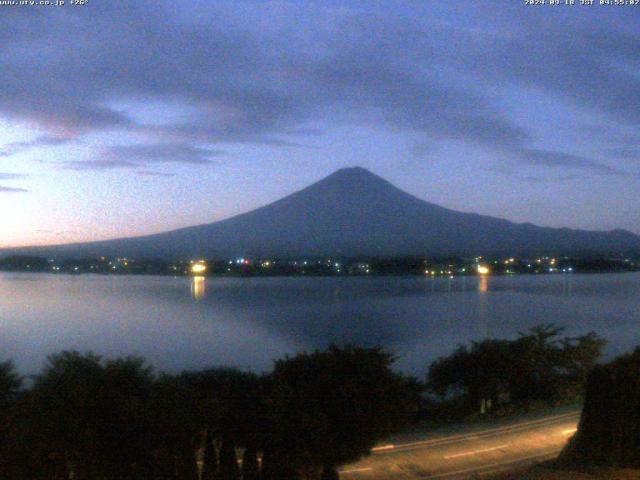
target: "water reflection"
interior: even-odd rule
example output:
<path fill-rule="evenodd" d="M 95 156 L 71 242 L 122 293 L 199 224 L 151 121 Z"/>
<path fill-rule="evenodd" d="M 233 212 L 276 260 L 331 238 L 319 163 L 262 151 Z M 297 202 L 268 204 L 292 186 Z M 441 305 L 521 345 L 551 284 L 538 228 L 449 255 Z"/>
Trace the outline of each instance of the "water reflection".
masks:
<path fill-rule="evenodd" d="M 486 275 L 481 275 L 479 280 L 478 287 L 478 291 L 482 293 L 484 293 L 488 292 L 488 287 L 489 283 L 488 276 Z"/>
<path fill-rule="evenodd" d="M 46 355 L 65 349 L 88 350 L 107 356 L 141 354 L 159 369 L 172 372 L 218 365 L 231 365 L 258 371 L 270 370 L 274 359 L 300 351 L 326 347 L 329 343 L 383 346 L 398 356 L 397 369 L 423 378 L 431 361 L 454 350 L 457 345 L 484 338 L 515 338 L 519 332 L 541 323 L 553 323 L 566 328 L 566 335 L 577 336 L 594 330 L 609 340 L 609 352 L 619 354 L 640 344 L 640 274 L 576 275 L 467 276 L 453 279 L 400 277 L 344 278 L 226 278 L 201 276 L 183 277 L 12 274 L 0 273 L 0 359 L 12 358 L 22 373 L 38 372 Z"/>
<path fill-rule="evenodd" d="M 563 283 L 562 287 L 564 296 L 571 296 L 573 292 L 573 276 L 571 275 L 565 275 L 563 279 Z"/>
<path fill-rule="evenodd" d="M 193 276 L 191 283 L 191 293 L 192 297 L 196 300 L 200 300 L 204 297 L 205 293 L 205 286 L 206 282 L 204 276 Z"/>
<path fill-rule="evenodd" d="M 488 275 L 480 275 L 478 282 L 478 291 L 481 295 L 478 296 L 478 311 L 477 315 L 478 320 L 477 324 L 478 328 L 478 334 L 480 338 L 484 338 L 488 336 L 488 330 L 487 326 L 488 316 L 488 295 L 483 295 L 489 291 L 489 279 Z"/>

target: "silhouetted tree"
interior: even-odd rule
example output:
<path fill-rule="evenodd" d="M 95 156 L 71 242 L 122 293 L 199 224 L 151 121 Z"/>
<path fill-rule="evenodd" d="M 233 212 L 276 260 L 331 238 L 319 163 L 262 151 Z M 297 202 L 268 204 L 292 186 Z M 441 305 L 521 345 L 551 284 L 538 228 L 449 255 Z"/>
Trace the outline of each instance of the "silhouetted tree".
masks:
<path fill-rule="evenodd" d="M 145 478 L 151 466 L 151 420 L 148 415 L 148 400 L 153 378 L 151 373 L 141 359 L 124 359 L 103 363 L 100 358 L 91 354 L 82 355 L 76 352 L 63 352 L 49 357 L 43 372 L 35 378 L 34 387 L 18 402 L 14 430 L 13 453 L 28 465 L 34 466 L 38 469 L 31 477 L 37 478 L 41 471 L 52 478 L 72 476 L 78 480 L 100 478 Z"/>
<path fill-rule="evenodd" d="M 292 467 L 299 479 L 320 479 L 323 471 L 332 471 L 338 466 L 355 460 L 368 453 L 376 442 L 401 428 L 415 411 L 419 394 L 417 383 L 391 371 L 393 356 L 379 348 L 364 348 L 331 346 L 327 351 L 302 354 L 276 362 L 271 378 L 271 435 L 269 444 L 272 450 L 265 454 L 265 469 L 271 460 Z"/>
<path fill-rule="evenodd" d="M 575 398 L 581 393 L 587 374 L 602 354 L 605 341 L 592 332 L 580 337 L 557 339 L 561 329 L 548 324 L 532 328 L 528 333 L 522 333 L 516 340 L 500 340 L 490 339 L 472 343 L 470 347 L 461 346 L 450 356 L 440 358 L 431 364 L 427 379 L 429 389 L 440 396 L 463 395 L 470 410 L 476 409 L 482 399 L 491 400 L 494 404 L 504 400 L 505 394 L 509 401 L 525 405 L 532 401 L 556 402 L 562 400 Z"/>
<path fill-rule="evenodd" d="M 15 367 L 12 361 L 0 362 L 0 407 L 15 398 L 21 387 L 24 379 L 18 375 L 15 370 Z"/>
<path fill-rule="evenodd" d="M 239 446 L 254 452 L 262 448 L 265 442 L 266 428 L 266 407 L 261 380 L 256 374 L 229 368 L 219 368 L 195 372 L 184 372 L 180 377 L 192 390 L 203 424 L 211 436 L 221 443 L 219 470 L 221 479 L 235 479 L 240 476 L 234 447 Z"/>
<path fill-rule="evenodd" d="M 602 355 L 606 342 L 594 332 L 589 332 L 588 334 L 574 338 L 566 338 L 562 340 L 562 358 L 561 362 L 565 373 L 565 385 L 567 389 L 566 394 L 568 396 L 582 395 L 589 375 Z"/>
<path fill-rule="evenodd" d="M 451 394 L 464 393 L 469 409 L 475 409 L 481 400 L 489 398 L 496 401 L 501 392 L 508 390 L 515 374 L 514 366 L 515 358 L 509 341 L 500 340 L 485 340 L 485 341 L 473 344 L 470 350 L 462 345 L 450 356 L 439 359 L 431 365 L 428 376 L 428 385 L 433 392 L 442 396 Z"/>
<path fill-rule="evenodd" d="M 610 466 L 632 468 L 640 468 L 640 347 L 631 354 L 625 355 L 603 366 L 596 366 L 588 378 L 584 405 L 577 431 L 560 457 L 560 462 L 580 466 Z"/>
<path fill-rule="evenodd" d="M 276 439 L 272 437 L 269 444 L 265 449 L 263 457 L 260 479 L 263 480 L 297 480 L 299 477 L 296 472 L 295 467 L 290 461 L 289 455 L 284 448 L 280 447 L 280 452 L 276 444 Z"/>
<path fill-rule="evenodd" d="M 15 439 L 11 426 L 14 422 L 13 418 L 15 414 L 15 405 L 23 380 L 16 372 L 13 362 L 10 361 L 0 362 L 0 478 L 10 475 L 9 468 L 8 459 L 11 458 L 9 452 L 11 446 L 7 443 Z"/>
<path fill-rule="evenodd" d="M 259 480 L 259 467 L 257 455 L 257 451 L 255 447 L 246 447 L 243 454 L 242 469 L 242 480 Z"/>
<path fill-rule="evenodd" d="M 196 452 L 201 446 L 202 433 L 205 429 L 199 405 L 196 400 L 190 386 L 181 378 L 165 374 L 160 376 L 155 383 L 153 390 L 151 406 L 151 414 L 155 421 L 152 430 L 155 436 L 155 478 L 189 480 L 197 478 L 196 461 Z"/>
<path fill-rule="evenodd" d="M 204 439 L 205 444 L 204 445 L 202 459 L 203 463 L 202 474 L 202 480 L 216 480 L 217 476 L 218 462 L 218 457 L 213 439 L 209 433 L 207 432 Z"/>
<path fill-rule="evenodd" d="M 263 480 L 336 479 L 336 467 L 365 455 L 377 441 L 400 428 L 415 410 L 419 393 L 417 383 L 391 371 L 392 356 L 379 348 L 331 347 L 328 351 L 303 354 L 277 362 L 273 374 L 265 377 L 232 369 L 216 369 L 172 375 L 156 376 L 140 357 L 105 360 L 97 355 L 66 351 L 49 357 L 42 372 L 35 377 L 31 388 L 21 392 L 20 380 L 10 363 L 0 363 L 0 420 L 0 478 L 10 480 L 193 480 L 198 478 L 197 464 L 201 462 L 203 480 Z M 236 446 L 244 450 L 242 468 L 237 465 Z M 258 461 L 258 452 L 263 452 L 262 469 Z M 220 445 L 219 455 L 213 445 Z"/>
<path fill-rule="evenodd" d="M 232 438 L 227 437 L 222 440 L 220 452 L 219 465 L 219 478 L 222 480 L 240 480 L 240 473 L 236 453 L 235 443 Z"/>

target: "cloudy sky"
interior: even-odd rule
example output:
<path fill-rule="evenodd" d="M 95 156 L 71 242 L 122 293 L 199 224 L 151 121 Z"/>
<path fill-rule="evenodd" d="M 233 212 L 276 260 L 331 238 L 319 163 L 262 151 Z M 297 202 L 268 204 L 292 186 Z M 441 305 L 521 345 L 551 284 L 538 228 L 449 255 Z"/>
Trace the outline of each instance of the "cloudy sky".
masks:
<path fill-rule="evenodd" d="M 130 1 L 90 0 L 85 7 L 0 6 L 0 247 L 90 240 L 143 234 L 222 219 L 260 206 L 302 188 L 341 167 L 361 165 L 418 197 L 451 208 L 544 225 L 596 229 L 624 228 L 640 234 L 640 6 L 528 6 L 519 0 L 459 2 L 395 1 Z"/>

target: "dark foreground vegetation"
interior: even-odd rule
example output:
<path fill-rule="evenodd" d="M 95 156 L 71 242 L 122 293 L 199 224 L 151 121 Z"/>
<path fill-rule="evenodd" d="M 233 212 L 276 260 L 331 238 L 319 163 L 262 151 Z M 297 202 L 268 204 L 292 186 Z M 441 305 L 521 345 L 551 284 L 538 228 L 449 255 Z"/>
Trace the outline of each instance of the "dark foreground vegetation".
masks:
<path fill-rule="evenodd" d="M 571 466 L 576 465 L 633 468 L 640 468 L 640 347 L 632 353 L 621 357 L 605 365 L 598 365 L 590 374 L 587 382 L 585 400 L 578 430 L 561 456 L 560 463 Z"/>
<path fill-rule="evenodd" d="M 327 351 L 303 354 L 277 361 L 272 373 L 262 376 L 230 369 L 216 369 L 172 375 L 155 375 L 141 358 L 103 360 L 95 355 L 66 352 L 50 356 L 42 372 L 36 376 L 30 389 L 21 390 L 21 381 L 10 362 L 0 366 L 0 478 L 7 480 L 197 479 L 240 480 L 337 479 L 337 467 L 367 454 L 377 441 L 401 428 L 412 418 L 418 405 L 419 387 L 415 382 L 391 371 L 393 358 L 379 348 L 331 347 Z"/>
<path fill-rule="evenodd" d="M 587 379 L 583 410 L 576 434 L 572 437 L 559 458 L 544 464 L 497 476 L 492 480 L 637 480 L 640 476 L 640 347 L 632 353 L 622 356 L 605 365 L 596 365 Z"/>
<path fill-rule="evenodd" d="M 507 414 L 517 410 L 528 410 L 537 406 L 557 405 L 581 400 L 587 376 L 603 353 L 605 341 L 593 332 L 577 337 L 559 337 L 563 329 L 550 325 L 541 325 L 531 329 L 514 340 L 490 339 L 472 343 L 469 347 L 461 346 L 451 355 L 437 360 L 430 367 L 427 380 L 428 391 L 437 396 L 437 400 L 431 404 L 431 415 L 455 420 L 464 415 L 483 413 Z"/>
<path fill-rule="evenodd" d="M 0 363 L 0 478 L 8 480 L 110 480 L 123 479 L 194 480 L 326 480 L 338 478 L 337 468 L 367 455 L 376 443 L 406 427 L 419 425 L 421 419 L 432 423 L 453 421 L 482 413 L 504 414 L 538 405 L 556 405 L 581 399 L 586 378 L 590 378 L 582 430 L 611 439 L 622 432 L 629 440 L 619 445 L 609 441 L 623 459 L 638 451 L 637 435 L 625 429 L 625 421 L 638 418 L 639 352 L 612 365 L 593 370 L 605 344 L 594 332 L 577 338 L 560 337 L 561 329 L 542 324 L 512 340 L 486 340 L 459 347 L 455 352 L 432 363 L 425 384 L 392 371 L 393 356 L 379 348 L 331 347 L 327 350 L 301 354 L 277 361 L 271 373 L 258 375 L 225 367 L 172 375 L 157 374 L 140 358 L 103 359 L 95 355 L 68 351 L 50 356 L 42 371 L 31 380 L 27 389 L 10 362 Z M 572 448 L 574 457 L 598 445 L 577 439 Z M 616 391 L 617 401 L 605 402 L 608 393 Z M 633 366 L 636 377 L 625 374 L 627 366 Z M 608 419 L 608 430 L 598 421 Z M 601 404 L 610 410 L 599 411 Z"/>

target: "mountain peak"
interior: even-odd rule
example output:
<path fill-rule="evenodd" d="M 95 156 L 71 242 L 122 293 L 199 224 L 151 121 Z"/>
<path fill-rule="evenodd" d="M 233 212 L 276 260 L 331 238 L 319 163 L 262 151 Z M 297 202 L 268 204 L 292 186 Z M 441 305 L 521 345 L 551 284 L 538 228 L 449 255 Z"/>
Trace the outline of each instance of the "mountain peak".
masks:
<path fill-rule="evenodd" d="M 248 256 L 260 258 L 306 256 L 372 256 L 439 255 L 536 254 L 548 252 L 640 252 L 640 237 L 627 232 L 597 232 L 563 229 L 543 228 L 480 215 L 457 212 L 427 202 L 401 190 L 386 180 L 362 167 L 339 169 L 318 182 L 264 207 L 214 223 L 196 226 L 150 236 L 75 245 L 37 249 L 47 255 L 121 256 L 147 258 L 230 258 Z"/>
<path fill-rule="evenodd" d="M 336 171 L 307 188 L 293 195 L 297 196 L 302 195 L 316 195 L 320 198 L 342 198 L 343 202 L 348 198 L 352 199 L 354 203 L 358 203 L 370 201 L 374 197 L 378 198 L 391 196 L 394 197 L 399 194 L 406 195 L 384 179 L 364 168 L 360 167 L 351 167 L 349 168 L 343 168 Z M 388 198 L 392 203 L 394 199 Z"/>
<path fill-rule="evenodd" d="M 340 169 L 331 174 L 328 178 L 348 178 L 352 179 L 357 178 L 372 178 L 381 179 L 379 177 L 368 170 L 364 168 L 359 166 L 353 167 L 348 167 Z"/>
<path fill-rule="evenodd" d="M 318 182 L 316 185 L 321 185 L 325 187 L 336 188 L 345 188 L 350 190 L 354 189 L 372 189 L 376 190 L 385 187 L 395 189 L 390 183 L 365 168 L 356 166 L 356 167 L 343 168 L 336 171 Z"/>

